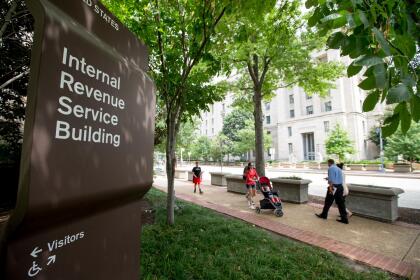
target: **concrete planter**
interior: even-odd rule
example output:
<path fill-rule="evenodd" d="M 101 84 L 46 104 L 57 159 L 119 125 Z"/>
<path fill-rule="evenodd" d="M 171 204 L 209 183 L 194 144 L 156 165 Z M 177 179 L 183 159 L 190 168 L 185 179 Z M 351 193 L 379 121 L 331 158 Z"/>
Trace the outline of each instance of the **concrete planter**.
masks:
<path fill-rule="evenodd" d="M 191 171 L 187 171 L 188 173 L 188 181 L 193 181 L 193 172 Z"/>
<path fill-rule="evenodd" d="M 411 166 L 410 164 L 400 163 L 394 163 L 394 172 L 399 173 L 407 173 L 411 172 Z"/>
<path fill-rule="evenodd" d="M 280 197 L 283 201 L 295 203 L 306 203 L 308 200 L 308 185 L 312 182 L 309 180 L 301 180 L 291 179 L 279 178 L 275 178 L 270 180 L 273 185 L 273 189 L 278 192 Z"/>
<path fill-rule="evenodd" d="M 281 166 L 284 168 L 294 168 L 297 166 L 293 163 L 288 162 L 285 162 L 281 163 Z"/>
<path fill-rule="evenodd" d="M 302 168 L 300 169 L 304 168 L 308 168 L 308 164 L 306 163 L 297 163 L 296 166 L 296 168 Z"/>
<path fill-rule="evenodd" d="M 320 163 L 320 169 L 323 170 L 328 170 L 328 168 L 329 168 L 327 163 Z"/>
<path fill-rule="evenodd" d="M 244 181 L 242 175 L 225 175 L 227 186 L 227 191 L 236 193 L 245 194 L 247 193 L 247 190 L 245 184 L 245 179 Z"/>
<path fill-rule="evenodd" d="M 188 177 L 188 172 L 187 170 L 175 169 L 175 173 L 174 177 L 177 179 L 187 179 Z"/>
<path fill-rule="evenodd" d="M 366 185 L 348 184 L 349 194 L 346 199 L 346 205 L 354 214 L 379 220 L 389 222 L 394 222 L 398 217 L 398 195 L 405 192 L 401 189 Z"/>
<path fill-rule="evenodd" d="M 386 163 L 385 166 L 386 169 L 394 169 L 394 164 L 392 163 Z"/>
<path fill-rule="evenodd" d="M 320 168 L 320 164 L 317 162 L 310 162 L 308 165 L 309 168 L 312 169 L 318 169 Z"/>
<path fill-rule="evenodd" d="M 277 168 L 278 168 L 280 164 L 277 162 L 273 162 L 272 165 L 272 167 Z"/>
<path fill-rule="evenodd" d="M 366 170 L 369 171 L 380 171 L 381 169 L 381 164 L 366 164 L 365 167 Z"/>
<path fill-rule="evenodd" d="M 365 169 L 364 170 L 364 165 L 362 164 L 348 164 L 348 166 L 351 170 L 356 171 L 364 171 Z"/>
<path fill-rule="evenodd" d="M 231 175 L 231 173 L 215 172 L 210 172 L 211 178 L 211 185 L 222 186 L 227 186 L 226 175 Z"/>

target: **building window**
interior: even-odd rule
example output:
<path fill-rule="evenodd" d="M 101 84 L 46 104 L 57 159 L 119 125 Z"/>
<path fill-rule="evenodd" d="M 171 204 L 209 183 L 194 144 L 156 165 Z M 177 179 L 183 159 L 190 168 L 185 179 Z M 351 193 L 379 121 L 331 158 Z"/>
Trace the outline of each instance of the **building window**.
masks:
<path fill-rule="evenodd" d="M 292 127 L 288 127 L 288 136 L 291 137 L 292 135 Z"/>
<path fill-rule="evenodd" d="M 214 135 L 214 128 L 212 128 L 212 135 Z"/>
<path fill-rule="evenodd" d="M 270 109 L 270 103 L 265 103 L 265 107 L 266 111 L 269 111 Z"/>
<path fill-rule="evenodd" d="M 208 135 L 208 130 L 206 128 L 206 133 L 204 134 Z"/>
<path fill-rule="evenodd" d="M 290 95 L 289 96 L 289 104 L 292 105 L 294 104 L 294 95 L 292 94 Z"/>
<path fill-rule="evenodd" d="M 312 115 L 313 113 L 313 106 L 311 105 L 312 106 L 307 106 L 306 109 L 306 114 L 308 115 Z"/>
<path fill-rule="evenodd" d="M 206 118 L 206 128 L 208 125 L 208 120 Z"/>
<path fill-rule="evenodd" d="M 290 110 L 290 118 L 294 118 L 295 116 L 295 112 L 292 108 L 292 110 Z"/>
<path fill-rule="evenodd" d="M 324 121 L 324 129 L 325 133 L 329 133 L 330 129 L 330 122 L 328 121 Z"/>
<path fill-rule="evenodd" d="M 214 118 L 212 118 L 212 125 L 214 125 Z"/>
<path fill-rule="evenodd" d="M 307 94 L 305 94 L 306 96 L 307 101 L 308 100 L 312 99 L 312 96 Z"/>
<path fill-rule="evenodd" d="M 293 152 L 293 144 L 292 143 L 288 143 L 289 154 L 292 154 Z"/>
<path fill-rule="evenodd" d="M 266 124 L 270 124 L 271 122 L 271 117 L 270 116 L 266 116 Z"/>
<path fill-rule="evenodd" d="M 367 132 L 366 128 L 366 124 L 365 121 L 362 121 L 363 130 L 363 134 L 366 135 L 367 133 L 365 132 Z"/>
<path fill-rule="evenodd" d="M 325 112 L 333 111 L 332 110 L 332 102 L 330 101 L 324 103 L 325 108 Z"/>

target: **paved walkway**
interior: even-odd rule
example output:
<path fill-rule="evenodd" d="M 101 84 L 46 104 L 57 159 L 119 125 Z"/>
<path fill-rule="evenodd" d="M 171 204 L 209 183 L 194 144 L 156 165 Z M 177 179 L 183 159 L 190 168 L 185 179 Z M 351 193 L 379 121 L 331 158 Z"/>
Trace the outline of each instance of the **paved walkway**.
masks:
<path fill-rule="evenodd" d="M 271 231 L 302 242 L 325 249 L 353 260 L 388 271 L 397 275 L 409 277 L 413 279 L 420 279 L 420 226 L 399 223 L 389 224 L 354 216 L 350 218 L 350 225 L 344 225 L 335 221 L 338 215 L 337 209 L 332 209 L 328 220 L 317 219 L 314 214 L 320 212 L 321 205 L 313 204 L 300 205 L 284 203 L 284 216 L 280 218 L 275 217 L 271 212 L 257 214 L 247 207 L 245 196 L 227 192 L 225 187 L 210 186 L 210 181 L 204 181 L 203 189 L 205 193 L 201 195 L 193 193 L 192 183 L 185 180 L 175 180 L 176 197 L 233 217 L 240 219 Z M 156 177 L 154 187 L 166 191 L 166 177 Z"/>

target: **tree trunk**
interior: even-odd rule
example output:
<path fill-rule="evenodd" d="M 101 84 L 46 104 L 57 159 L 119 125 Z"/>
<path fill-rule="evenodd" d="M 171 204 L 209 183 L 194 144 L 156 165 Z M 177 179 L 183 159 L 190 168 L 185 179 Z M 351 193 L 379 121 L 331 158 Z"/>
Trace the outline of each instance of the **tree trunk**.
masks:
<path fill-rule="evenodd" d="M 254 113 L 255 135 L 255 143 L 256 163 L 256 167 L 257 171 L 260 176 L 265 176 L 265 172 L 264 149 L 264 138 L 263 123 L 262 100 L 262 92 L 261 87 L 257 87 L 254 91 Z"/>
<path fill-rule="evenodd" d="M 176 143 L 176 118 L 168 118 L 166 122 L 167 126 L 167 132 L 166 155 L 166 161 L 167 183 L 168 188 L 167 197 L 167 224 L 174 225 L 175 192 L 174 189 L 174 177 L 176 165 L 176 157 L 175 153 Z"/>

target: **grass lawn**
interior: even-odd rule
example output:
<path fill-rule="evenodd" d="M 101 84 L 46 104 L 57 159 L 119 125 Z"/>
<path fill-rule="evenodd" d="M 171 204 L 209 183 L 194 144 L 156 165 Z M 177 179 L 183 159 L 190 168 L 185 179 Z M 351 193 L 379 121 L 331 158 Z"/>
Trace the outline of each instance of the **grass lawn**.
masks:
<path fill-rule="evenodd" d="M 165 224 L 166 214 L 165 206 L 166 200 L 166 194 L 153 188 L 146 197 L 151 200 L 156 208 L 156 224 L 145 226 L 142 236 L 142 248 L 141 263 L 142 279 L 262 279 L 266 280 L 279 279 L 391 279 L 388 275 L 382 272 L 371 270 L 364 272 L 355 272 L 339 258 L 326 251 L 302 244 L 280 237 L 241 221 L 226 217 L 204 208 L 188 203 L 177 201 L 181 209 L 176 212 L 176 226 L 170 227 Z"/>

